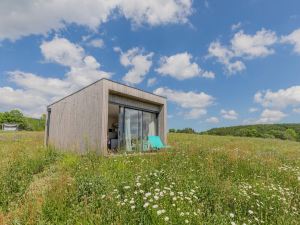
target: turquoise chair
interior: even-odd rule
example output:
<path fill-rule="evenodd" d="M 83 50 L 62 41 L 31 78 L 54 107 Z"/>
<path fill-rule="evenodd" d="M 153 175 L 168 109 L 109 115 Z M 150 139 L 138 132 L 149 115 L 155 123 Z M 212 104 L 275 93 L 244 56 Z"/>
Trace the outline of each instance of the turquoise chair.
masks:
<path fill-rule="evenodd" d="M 163 144 L 159 136 L 148 136 L 148 141 L 151 148 L 156 149 L 167 148 L 171 146 L 167 146 Z"/>

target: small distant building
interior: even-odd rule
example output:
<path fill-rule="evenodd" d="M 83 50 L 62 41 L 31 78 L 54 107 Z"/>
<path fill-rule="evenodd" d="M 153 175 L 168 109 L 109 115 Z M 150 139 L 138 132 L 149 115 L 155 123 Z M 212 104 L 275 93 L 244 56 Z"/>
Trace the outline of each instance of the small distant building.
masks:
<path fill-rule="evenodd" d="M 18 129 L 18 124 L 7 123 L 3 123 L 5 124 L 2 124 L 2 130 L 5 131 L 17 131 Z"/>

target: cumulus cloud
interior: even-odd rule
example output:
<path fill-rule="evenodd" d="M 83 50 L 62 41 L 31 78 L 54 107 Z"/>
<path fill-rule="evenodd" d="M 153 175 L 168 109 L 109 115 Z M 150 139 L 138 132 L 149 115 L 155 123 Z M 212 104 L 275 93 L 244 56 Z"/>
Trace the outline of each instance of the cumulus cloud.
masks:
<path fill-rule="evenodd" d="M 295 113 L 299 113 L 300 115 L 300 108 L 294 108 L 293 111 Z"/>
<path fill-rule="evenodd" d="M 209 117 L 211 118 L 207 118 L 206 121 L 206 122 L 210 123 L 215 124 L 219 123 L 219 119 L 216 117 Z"/>
<path fill-rule="evenodd" d="M 282 37 L 281 40 L 282 43 L 285 43 L 293 45 L 294 48 L 293 49 L 295 53 L 300 54 L 300 28 L 298 29 L 297 29 L 288 35 Z"/>
<path fill-rule="evenodd" d="M 239 60 L 233 61 L 232 59 L 234 58 L 234 54 L 231 50 L 226 47 L 221 45 L 222 44 L 218 41 L 215 41 L 210 44 L 208 51 L 209 55 L 207 56 L 211 57 L 215 57 L 219 63 L 223 64 L 226 72 L 227 73 L 231 75 L 242 71 L 246 69 L 246 68 L 245 64 L 241 61 Z"/>
<path fill-rule="evenodd" d="M 250 109 L 249 107 L 249 112 L 252 113 L 256 112 L 260 109 L 252 107 Z"/>
<path fill-rule="evenodd" d="M 23 110 L 26 115 L 37 116 L 39 117 L 45 110 L 44 106 L 48 103 L 46 99 L 44 97 L 40 96 L 35 93 L 28 91 L 20 89 L 14 89 L 10 87 L 0 87 L 0 110 L 3 111 L 7 111 L 13 109 L 19 109 Z"/>
<path fill-rule="evenodd" d="M 89 46 L 97 48 L 102 48 L 104 47 L 104 43 L 103 39 L 94 39 L 90 40 L 87 44 Z"/>
<path fill-rule="evenodd" d="M 242 71 L 246 69 L 245 63 L 241 60 L 246 60 L 253 59 L 259 57 L 265 57 L 274 53 L 275 52 L 272 47 L 277 41 L 277 37 L 274 31 L 266 30 L 266 29 L 262 29 L 258 31 L 253 35 L 245 34 L 243 30 L 235 33 L 228 46 L 223 46 L 219 41 L 215 41 L 211 43 L 208 49 L 208 57 L 213 57 L 217 59 L 220 63 L 224 65 L 225 71 L 229 74 L 234 74 Z"/>
<path fill-rule="evenodd" d="M 18 108 L 22 110 L 27 114 L 33 116 L 39 116 L 44 112 L 47 104 L 97 80 L 106 77 L 110 77 L 111 74 L 100 70 L 100 65 L 94 57 L 86 54 L 84 50 L 81 46 L 74 44 L 63 38 L 55 38 L 52 40 L 47 42 L 43 42 L 40 47 L 46 62 L 56 63 L 69 68 L 63 79 L 45 77 L 34 74 L 21 71 L 8 71 L 9 81 L 14 83 L 19 89 L 14 89 L 10 87 L 0 87 L 0 110 L 5 110 L 13 108 Z"/>
<path fill-rule="evenodd" d="M 152 57 L 154 53 L 144 53 L 144 50 L 136 47 L 128 50 L 127 52 L 123 52 L 120 48 L 116 47 L 113 49 L 117 52 L 120 52 L 120 63 L 125 67 L 129 67 L 130 69 L 125 75 L 122 79 L 126 83 L 131 85 L 135 85 L 141 83 L 144 79 L 146 75 L 149 71 L 151 66 L 152 66 Z"/>
<path fill-rule="evenodd" d="M 99 79 L 104 78 L 110 78 L 111 74 L 107 72 L 100 70 L 101 65 L 92 55 L 87 55 L 82 47 L 76 44 L 72 43 L 68 40 L 64 38 L 55 38 L 52 40 L 47 42 L 43 42 L 40 47 L 43 55 L 46 61 L 60 64 L 64 66 L 69 67 L 70 71 L 66 74 L 69 82 L 77 88 L 87 85 Z"/>
<path fill-rule="evenodd" d="M 197 77 L 214 78 L 215 76 L 214 72 L 206 71 L 202 70 L 197 63 L 191 61 L 193 59 L 192 55 L 186 52 L 182 52 L 184 53 L 180 53 L 167 57 L 165 56 L 160 59 L 160 67 L 155 70 L 160 74 L 164 76 L 170 76 L 179 80 L 189 79 L 190 78 Z"/>
<path fill-rule="evenodd" d="M 147 81 L 147 86 L 149 87 L 154 85 L 157 81 L 158 80 L 154 77 L 155 78 L 149 78 Z"/>
<path fill-rule="evenodd" d="M 292 106 L 299 106 L 300 104 L 300 86 L 292 86 L 292 87 L 285 89 L 281 89 L 277 91 L 274 92 L 270 90 L 263 91 L 259 91 L 255 94 L 254 99 L 255 102 L 260 104 L 265 107 L 280 109 L 287 108 L 285 107 Z"/>
<path fill-rule="evenodd" d="M 236 120 L 238 117 L 238 113 L 236 111 L 232 110 L 226 110 L 222 109 L 220 113 L 221 113 L 221 115 L 224 119 L 231 120 Z"/>
<path fill-rule="evenodd" d="M 266 109 L 261 113 L 260 118 L 257 122 L 258 123 L 273 123 L 281 121 L 285 116 L 286 118 L 286 114 L 278 110 L 274 110 Z"/>
<path fill-rule="evenodd" d="M 231 27 L 232 32 L 233 31 L 237 30 L 241 28 L 242 24 L 243 23 L 239 22 L 235 24 L 234 23 Z"/>
<path fill-rule="evenodd" d="M 165 87 L 161 87 L 154 90 L 154 93 L 160 95 L 165 96 L 169 99 L 167 100 L 176 104 L 182 108 L 187 110 L 189 111 L 185 113 L 184 117 L 187 119 L 195 119 L 200 117 L 201 116 L 206 114 L 206 109 L 209 107 L 214 104 L 214 97 L 211 96 L 203 92 L 196 92 L 190 91 L 186 92 L 175 90 L 170 89 Z"/>
<path fill-rule="evenodd" d="M 261 29 L 263 30 L 257 31 L 255 35 L 251 35 L 245 34 L 243 30 L 235 34 L 231 41 L 231 47 L 233 51 L 235 56 L 242 57 L 253 58 L 260 57 L 264 57 L 274 53 L 274 49 L 270 47 L 275 44 L 277 40 L 277 36 L 276 36 L 275 32 L 269 30 Z"/>
<path fill-rule="evenodd" d="M 192 12 L 192 0 L 167 0 L 163 1 L 157 0 L 148 1 L 132 0 L 87 0 L 83 1 L 79 0 L 53 0 L 49 1 L 33 0 L 22 1 L 8 0 L 2 0 L 0 3 L 0 39 L 6 39 L 15 40 L 28 35 L 44 35 L 52 31 L 56 31 L 64 28 L 70 24 L 85 26 L 92 30 L 96 30 L 101 24 L 106 22 L 115 15 L 120 15 L 131 21 L 136 26 L 147 24 L 154 26 L 171 23 L 184 23 L 188 22 L 188 17 Z"/>
<path fill-rule="evenodd" d="M 27 90 L 31 90 L 31 93 L 36 93 L 37 95 L 48 96 L 62 96 L 66 95 L 70 86 L 70 85 L 67 81 L 56 78 L 45 78 L 31 73 L 27 73 L 20 71 L 12 71 L 8 73 L 9 75 L 10 81 L 14 82 L 17 85 Z"/>
<path fill-rule="evenodd" d="M 192 109 L 186 113 L 185 112 L 184 118 L 187 119 L 197 119 L 202 116 L 207 114 L 207 110 L 205 109 L 198 108 L 194 108 Z"/>

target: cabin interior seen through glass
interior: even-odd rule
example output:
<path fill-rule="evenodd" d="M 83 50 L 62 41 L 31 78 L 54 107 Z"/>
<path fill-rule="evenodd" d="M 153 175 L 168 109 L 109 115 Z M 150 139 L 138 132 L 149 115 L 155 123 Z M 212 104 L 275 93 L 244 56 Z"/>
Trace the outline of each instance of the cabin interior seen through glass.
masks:
<path fill-rule="evenodd" d="M 108 109 L 108 149 L 117 152 L 118 150 L 135 151 L 146 151 L 150 149 L 148 142 L 148 136 L 158 135 L 158 112 L 151 112 L 146 110 L 128 107 L 116 104 L 110 103 Z"/>

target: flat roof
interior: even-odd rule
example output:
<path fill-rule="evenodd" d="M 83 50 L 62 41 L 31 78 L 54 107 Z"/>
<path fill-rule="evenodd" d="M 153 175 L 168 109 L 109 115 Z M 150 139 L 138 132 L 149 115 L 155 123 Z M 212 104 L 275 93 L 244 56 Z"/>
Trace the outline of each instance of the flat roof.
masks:
<path fill-rule="evenodd" d="M 103 80 L 105 80 L 121 85 L 138 90 L 149 94 L 163 98 L 167 99 L 166 98 L 165 96 L 158 95 L 151 92 L 146 91 L 141 89 L 124 84 L 116 81 L 111 80 L 107 78 L 102 78 L 98 80 L 78 90 L 58 100 L 48 105 L 47 108 L 67 98 L 87 88 Z"/>

